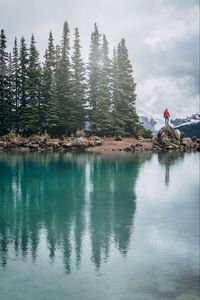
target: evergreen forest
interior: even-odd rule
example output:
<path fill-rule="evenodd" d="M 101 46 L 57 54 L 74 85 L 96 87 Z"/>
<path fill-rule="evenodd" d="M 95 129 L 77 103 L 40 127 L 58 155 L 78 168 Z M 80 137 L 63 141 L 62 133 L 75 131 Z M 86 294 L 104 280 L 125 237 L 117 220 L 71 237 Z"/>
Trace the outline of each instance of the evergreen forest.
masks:
<path fill-rule="evenodd" d="M 70 43 L 70 33 L 69 24 L 65 22 L 63 28 L 62 39 L 60 43 L 55 45 L 52 32 L 49 33 L 48 44 L 41 62 L 34 35 L 31 36 L 29 46 L 23 36 L 19 41 L 15 38 L 12 53 L 7 52 L 7 39 L 3 28 L 0 34 L 0 136 L 13 131 L 24 136 L 29 136 L 33 134 L 48 134 L 52 136 L 68 136 L 75 135 L 77 131 L 86 129 L 92 134 L 100 136 L 137 136 L 138 132 L 145 129 L 141 126 L 136 110 L 136 84 L 133 77 L 133 71 L 125 40 L 121 40 L 110 55 L 108 41 L 105 35 L 100 33 L 96 22 L 91 35 L 88 63 L 84 62 L 81 52 L 81 42 L 78 28 L 74 30 L 72 46 Z"/>

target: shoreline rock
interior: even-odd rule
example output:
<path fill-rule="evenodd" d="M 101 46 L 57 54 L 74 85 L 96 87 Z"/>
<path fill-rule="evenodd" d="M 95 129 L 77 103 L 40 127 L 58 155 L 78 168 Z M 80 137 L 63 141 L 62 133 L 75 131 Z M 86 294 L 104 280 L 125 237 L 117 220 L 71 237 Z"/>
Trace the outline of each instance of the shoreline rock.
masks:
<path fill-rule="evenodd" d="M 74 138 L 61 138 L 63 139 L 55 138 L 55 139 L 44 136 L 39 136 L 37 135 L 26 138 L 13 134 L 10 134 L 0 137 L 0 151 L 15 152 L 19 151 L 26 152 L 24 151 L 30 152 L 53 151 L 57 152 L 78 151 L 84 151 L 86 148 L 98 146 L 102 144 L 102 140 L 98 137 L 94 137 L 86 138 L 82 137 Z"/>
<path fill-rule="evenodd" d="M 157 137 L 154 137 L 153 141 L 154 149 L 157 150 L 163 151 L 172 150 L 178 150 L 183 152 L 192 151 L 200 151 L 200 142 L 196 137 L 188 138 L 184 138 L 180 131 L 176 129 L 175 129 L 169 125 L 165 126 L 167 127 L 162 127 L 158 133 Z"/>

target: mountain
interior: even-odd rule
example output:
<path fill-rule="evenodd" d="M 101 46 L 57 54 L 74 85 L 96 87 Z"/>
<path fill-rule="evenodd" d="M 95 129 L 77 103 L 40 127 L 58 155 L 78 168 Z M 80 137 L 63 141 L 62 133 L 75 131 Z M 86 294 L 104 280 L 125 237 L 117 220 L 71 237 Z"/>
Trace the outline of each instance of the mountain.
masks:
<path fill-rule="evenodd" d="M 158 132 L 156 130 L 155 128 L 156 122 L 153 118 L 149 118 L 145 116 L 139 116 L 140 123 L 142 123 L 145 129 L 150 130 L 151 130 L 154 135 Z"/>
<path fill-rule="evenodd" d="M 185 119 L 177 118 L 173 120 L 171 120 L 171 124 L 172 123 L 174 127 L 176 127 L 184 125 L 188 125 L 195 124 L 199 122 L 200 122 L 200 114 L 198 113 L 194 114 L 192 116 L 184 118 Z"/>
<path fill-rule="evenodd" d="M 196 113 L 189 117 L 183 118 L 185 119 L 177 118 L 175 119 L 170 121 L 174 128 L 178 129 L 182 132 L 183 132 L 186 137 L 190 137 L 195 136 L 199 138 L 200 138 L 200 114 L 198 113 Z"/>

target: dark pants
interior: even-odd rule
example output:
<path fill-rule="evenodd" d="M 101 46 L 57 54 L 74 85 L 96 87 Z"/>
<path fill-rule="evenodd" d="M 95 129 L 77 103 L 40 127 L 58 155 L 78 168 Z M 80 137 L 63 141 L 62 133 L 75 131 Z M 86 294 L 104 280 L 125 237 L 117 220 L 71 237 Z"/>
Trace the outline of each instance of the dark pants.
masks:
<path fill-rule="evenodd" d="M 165 118 L 165 125 L 166 127 L 169 123 L 169 118 Z"/>

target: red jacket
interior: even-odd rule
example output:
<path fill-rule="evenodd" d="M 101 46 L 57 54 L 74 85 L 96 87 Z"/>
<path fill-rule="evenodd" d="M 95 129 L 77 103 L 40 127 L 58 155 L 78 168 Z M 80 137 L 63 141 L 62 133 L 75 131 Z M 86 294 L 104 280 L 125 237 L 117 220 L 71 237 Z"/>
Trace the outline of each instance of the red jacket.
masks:
<path fill-rule="evenodd" d="M 163 114 L 163 115 L 165 119 L 170 117 L 170 115 L 168 111 L 169 110 L 165 110 Z"/>

